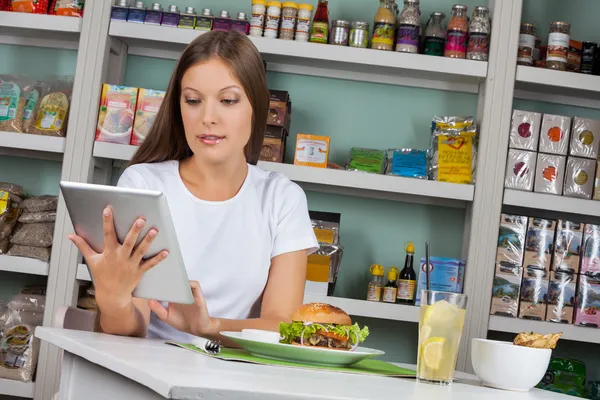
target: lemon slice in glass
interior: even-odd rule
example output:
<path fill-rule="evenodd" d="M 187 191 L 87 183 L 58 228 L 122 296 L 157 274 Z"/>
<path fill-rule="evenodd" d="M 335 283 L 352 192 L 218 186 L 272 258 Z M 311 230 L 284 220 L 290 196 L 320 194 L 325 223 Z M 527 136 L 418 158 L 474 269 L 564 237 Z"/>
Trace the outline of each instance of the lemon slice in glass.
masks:
<path fill-rule="evenodd" d="M 426 342 L 423 347 L 423 360 L 426 366 L 430 369 L 435 370 L 439 369 L 443 356 L 443 349 L 446 339 L 442 337 L 430 337 Z"/>

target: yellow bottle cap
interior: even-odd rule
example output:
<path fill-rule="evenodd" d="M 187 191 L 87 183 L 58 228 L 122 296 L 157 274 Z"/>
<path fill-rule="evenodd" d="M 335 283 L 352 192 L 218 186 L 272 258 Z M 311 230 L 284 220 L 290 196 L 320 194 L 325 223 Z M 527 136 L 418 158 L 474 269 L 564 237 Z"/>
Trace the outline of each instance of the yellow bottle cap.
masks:
<path fill-rule="evenodd" d="M 389 268 L 388 275 L 388 279 L 389 281 L 393 281 L 397 280 L 398 274 L 399 274 L 399 270 L 395 267 L 393 266 Z"/>
<path fill-rule="evenodd" d="M 274 7 L 281 8 L 281 2 L 277 1 L 269 1 L 267 4 L 268 7 Z"/>
<path fill-rule="evenodd" d="M 370 267 L 370 271 L 372 275 L 377 276 L 384 276 L 385 274 L 383 266 L 376 264 L 372 264 Z"/>
<path fill-rule="evenodd" d="M 314 9 L 314 6 L 311 4 L 300 4 L 299 7 L 299 9 L 307 9 L 311 11 L 311 13 Z"/>
<path fill-rule="evenodd" d="M 408 242 L 408 244 L 405 248 L 405 251 L 408 253 L 414 253 L 415 251 L 415 250 L 414 246 L 412 242 Z"/>
<path fill-rule="evenodd" d="M 283 5 L 284 8 L 293 8 L 297 9 L 298 8 L 298 4 L 295 2 L 284 2 Z"/>
<path fill-rule="evenodd" d="M 266 0 L 252 0 L 252 4 L 266 5 Z"/>

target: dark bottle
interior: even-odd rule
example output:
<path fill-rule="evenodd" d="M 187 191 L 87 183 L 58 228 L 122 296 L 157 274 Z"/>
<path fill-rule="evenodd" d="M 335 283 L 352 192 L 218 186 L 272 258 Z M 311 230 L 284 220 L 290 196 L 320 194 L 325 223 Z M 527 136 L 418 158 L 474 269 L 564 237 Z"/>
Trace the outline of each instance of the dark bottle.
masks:
<path fill-rule="evenodd" d="M 220 17 L 215 17 L 214 20 L 213 26 L 213 30 L 220 31 L 230 31 L 231 27 L 232 21 L 229 16 L 229 12 L 226 10 L 222 10 L 220 14 Z"/>
<path fill-rule="evenodd" d="M 310 42 L 319 43 L 328 43 L 329 31 L 329 21 L 328 4 L 328 0 L 319 0 L 316 12 L 312 24 Z"/>
<path fill-rule="evenodd" d="M 414 304 L 416 280 L 416 274 L 413 266 L 414 260 L 414 246 L 411 241 L 406 248 L 406 258 L 404 267 L 400 273 L 398 280 L 398 290 L 396 303 L 403 304 Z"/>
<path fill-rule="evenodd" d="M 237 19 L 233 20 L 232 21 L 231 30 L 236 31 L 237 31 L 243 34 L 248 35 L 250 30 L 250 24 L 247 20 L 246 18 L 246 14 L 242 12 L 241 12 L 237 14 Z"/>

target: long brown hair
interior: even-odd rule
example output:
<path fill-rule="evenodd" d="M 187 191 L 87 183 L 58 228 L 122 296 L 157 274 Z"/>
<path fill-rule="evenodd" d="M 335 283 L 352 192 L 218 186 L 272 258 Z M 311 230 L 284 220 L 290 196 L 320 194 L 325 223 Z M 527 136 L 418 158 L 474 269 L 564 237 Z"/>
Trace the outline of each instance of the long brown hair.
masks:
<path fill-rule="evenodd" d="M 191 67 L 217 56 L 230 67 L 234 75 L 240 82 L 251 104 L 253 111 L 252 131 L 249 141 L 245 148 L 245 155 L 248 163 L 256 165 L 263 142 L 269 104 L 269 93 L 266 82 L 266 75 L 261 55 L 253 44 L 246 36 L 236 32 L 210 31 L 199 36 L 188 45 L 181 56 L 173 73 L 163 101 L 153 124 L 146 138 L 128 165 L 160 162 L 170 160 L 183 160 L 193 155 L 186 139 L 180 107 L 181 81 L 186 71 Z"/>

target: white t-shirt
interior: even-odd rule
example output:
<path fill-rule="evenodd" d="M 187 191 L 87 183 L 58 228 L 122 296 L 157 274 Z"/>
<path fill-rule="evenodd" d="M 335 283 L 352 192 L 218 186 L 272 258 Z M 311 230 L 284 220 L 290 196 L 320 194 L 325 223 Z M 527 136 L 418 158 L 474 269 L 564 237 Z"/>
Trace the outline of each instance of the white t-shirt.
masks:
<path fill-rule="evenodd" d="M 300 187 L 281 174 L 264 171 L 255 166 L 248 165 L 248 175 L 239 192 L 232 199 L 217 202 L 201 200 L 193 195 L 184 184 L 179 174 L 179 161 L 168 161 L 163 163 L 140 164 L 127 168 L 118 181 L 118 186 L 162 191 L 166 196 L 189 279 L 199 281 L 205 298 L 210 316 L 218 318 L 235 319 L 255 318 L 259 316 L 262 294 L 267 282 L 272 258 L 285 253 L 306 249 L 313 253 L 318 244 L 312 228 L 307 206 L 306 196 Z M 148 337 L 188 342 L 192 337 L 165 324 L 152 313 Z"/>

